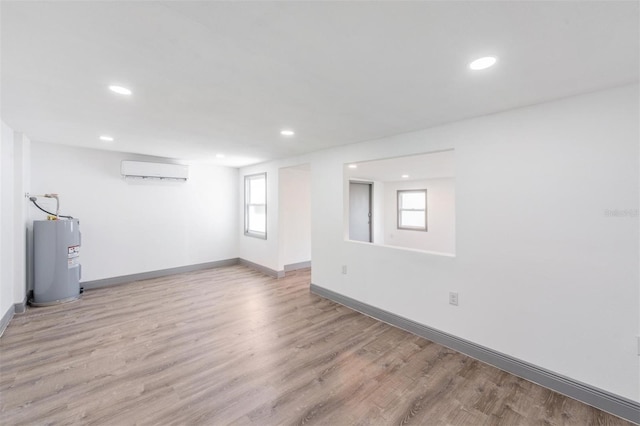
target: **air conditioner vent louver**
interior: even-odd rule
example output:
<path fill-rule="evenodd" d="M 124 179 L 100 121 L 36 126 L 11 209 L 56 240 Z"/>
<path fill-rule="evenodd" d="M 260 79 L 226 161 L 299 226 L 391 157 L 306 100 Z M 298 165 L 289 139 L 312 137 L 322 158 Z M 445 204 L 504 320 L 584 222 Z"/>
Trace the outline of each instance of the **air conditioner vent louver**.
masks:
<path fill-rule="evenodd" d="M 126 160 L 121 162 L 121 173 L 125 178 L 130 177 L 157 179 L 168 179 L 186 181 L 188 178 L 188 166 L 176 164 L 158 163 L 134 161 L 128 161 Z"/>

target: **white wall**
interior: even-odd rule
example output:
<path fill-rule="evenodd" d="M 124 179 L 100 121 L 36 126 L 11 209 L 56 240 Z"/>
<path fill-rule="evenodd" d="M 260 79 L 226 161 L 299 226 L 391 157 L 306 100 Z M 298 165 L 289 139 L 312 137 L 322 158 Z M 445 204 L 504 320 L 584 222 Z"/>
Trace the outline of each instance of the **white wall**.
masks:
<path fill-rule="evenodd" d="M 25 196 L 30 190 L 30 161 L 31 141 L 23 134 L 15 131 L 14 136 L 14 189 L 14 247 L 13 251 L 14 255 L 14 299 L 15 303 L 24 303 L 27 295 L 26 293 L 28 280 L 26 255 L 28 246 L 28 234 L 32 229 L 32 222 L 30 215 L 29 202 Z"/>
<path fill-rule="evenodd" d="M 371 212 L 372 214 L 371 221 L 372 243 L 377 244 L 385 244 L 386 238 L 385 232 L 386 212 L 385 213 L 387 200 L 386 195 L 386 184 L 379 181 L 372 181 L 372 198 L 371 202 L 372 206 Z M 348 230 L 348 222 L 345 222 L 345 226 Z M 347 209 L 348 207 L 348 203 L 346 203 Z"/>
<path fill-rule="evenodd" d="M 0 316 L 4 315 L 13 308 L 13 304 L 21 304 L 25 302 L 27 277 L 26 270 L 26 235 L 28 216 L 24 194 L 29 191 L 29 158 L 30 142 L 22 133 L 15 132 L 4 123 L 0 121 L 0 187 L 1 191 L 0 204 Z"/>
<path fill-rule="evenodd" d="M 238 238 L 239 257 L 266 267 L 274 271 L 282 271 L 284 265 L 289 264 L 282 255 L 281 249 L 280 220 L 280 173 L 281 169 L 300 166 L 308 163 L 307 156 L 299 156 L 251 166 L 240 169 L 238 180 L 239 195 L 238 200 L 239 224 L 236 234 Z M 267 240 L 244 235 L 243 225 L 244 217 L 244 176 L 265 172 L 267 176 Z M 313 221 L 314 212 L 311 216 Z"/>
<path fill-rule="evenodd" d="M 311 218 L 310 185 L 310 168 L 306 167 L 287 167 L 279 169 L 279 236 L 279 251 L 278 270 L 283 270 L 284 266 L 311 261 Z"/>
<path fill-rule="evenodd" d="M 239 175 L 237 185 L 239 189 L 239 195 L 237 203 L 239 222 L 240 224 L 236 231 L 236 236 L 238 240 L 239 253 L 239 257 L 249 261 L 266 267 L 275 271 L 280 271 L 279 256 L 279 229 L 278 225 L 279 205 L 279 169 L 281 165 L 280 161 L 275 163 L 261 164 L 241 169 Z M 244 176 L 259 173 L 266 173 L 267 179 L 267 239 L 262 239 L 244 235 Z"/>
<path fill-rule="evenodd" d="M 14 276 L 13 253 L 13 237 L 14 233 L 13 226 L 13 205 L 14 199 L 13 194 L 13 164 L 14 160 L 13 151 L 13 131 L 4 122 L 0 122 L 0 188 L 1 192 L 0 203 L 0 316 L 4 315 L 14 305 L 14 287 L 13 282 Z"/>
<path fill-rule="evenodd" d="M 317 152 L 296 160 L 312 164 L 311 194 L 312 214 L 312 282 L 317 285 L 490 348 L 635 401 L 640 401 L 640 365 L 637 353 L 640 311 L 639 268 L 639 221 L 637 216 L 607 217 L 606 210 L 634 210 L 639 208 L 638 85 L 632 85 L 436 127 L 418 132 Z M 456 257 L 439 256 L 376 245 L 344 241 L 343 168 L 346 163 L 442 150 L 456 149 Z M 241 253 L 278 264 L 269 245 L 241 245 Z M 283 167 L 283 160 L 242 169 L 240 175 Z M 458 308 L 448 304 L 448 291 L 459 291 L 460 301 Z M 272 210 L 268 227 L 277 228 L 277 217 Z M 348 265 L 348 275 L 341 275 L 341 265 Z"/>
<path fill-rule="evenodd" d="M 238 257 L 236 230 L 239 226 L 237 206 L 238 190 L 237 184 L 238 174 L 237 169 L 204 165 L 190 165 L 190 179 L 184 183 L 125 181 L 120 175 L 120 162 L 126 159 L 149 161 L 149 158 L 121 153 L 70 147 L 52 144 L 32 143 L 32 194 L 59 193 L 61 200 L 61 213 L 79 218 L 82 235 L 81 261 L 82 265 L 82 281 L 87 281 L 190 265 Z M 46 216 L 32 207 L 32 217 L 42 219 Z M 41 204 L 54 208 L 45 198 Z"/>
<path fill-rule="evenodd" d="M 441 179 L 431 179 L 419 181 L 408 181 L 388 182 L 384 183 L 385 193 L 384 197 L 385 201 L 384 223 L 385 235 L 384 244 L 421 250 L 450 254 L 455 254 L 455 180 L 451 178 L 443 178 Z M 405 230 L 397 229 L 397 190 L 427 189 L 427 232 L 411 230 Z"/>

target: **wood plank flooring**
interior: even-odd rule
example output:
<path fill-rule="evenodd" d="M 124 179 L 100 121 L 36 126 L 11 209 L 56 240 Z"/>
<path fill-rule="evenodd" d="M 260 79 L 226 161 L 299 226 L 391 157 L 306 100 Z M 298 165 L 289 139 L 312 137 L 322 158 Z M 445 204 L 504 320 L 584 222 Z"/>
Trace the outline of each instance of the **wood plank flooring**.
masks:
<path fill-rule="evenodd" d="M 89 291 L 79 301 L 53 307 L 31 309 L 15 317 L 0 340 L 0 425 L 65 424 L 116 425 L 270 425 L 283 424 L 372 425 L 411 424 L 434 425 L 630 425 L 627 422 L 428 341 L 375 320 L 309 293 L 310 271 L 298 271 L 278 281 L 239 265 L 137 282 L 120 286 Z"/>

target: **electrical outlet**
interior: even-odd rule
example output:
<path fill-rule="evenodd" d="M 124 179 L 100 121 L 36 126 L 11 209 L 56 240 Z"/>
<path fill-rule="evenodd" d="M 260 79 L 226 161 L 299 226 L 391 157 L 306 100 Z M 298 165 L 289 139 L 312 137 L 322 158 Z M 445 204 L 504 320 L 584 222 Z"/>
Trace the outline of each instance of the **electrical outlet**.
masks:
<path fill-rule="evenodd" d="M 347 272 L 347 265 L 342 265 L 342 274 L 345 274 L 346 276 Z"/>
<path fill-rule="evenodd" d="M 459 302 L 459 296 L 457 292 L 450 292 L 449 295 L 449 304 L 456 306 L 458 306 Z"/>

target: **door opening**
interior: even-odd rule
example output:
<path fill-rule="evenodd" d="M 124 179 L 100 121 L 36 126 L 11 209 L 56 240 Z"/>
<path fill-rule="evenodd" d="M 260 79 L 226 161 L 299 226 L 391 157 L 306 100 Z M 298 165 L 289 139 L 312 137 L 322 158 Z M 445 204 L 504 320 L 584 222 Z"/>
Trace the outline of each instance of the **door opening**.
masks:
<path fill-rule="evenodd" d="M 349 239 L 357 241 L 372 242 L 372 229 L 371 225 L 372 221 L 372 184 L 365 182 L 352 182 L 349 183 Z"/>

